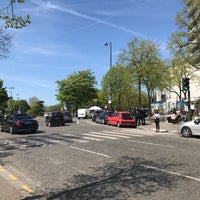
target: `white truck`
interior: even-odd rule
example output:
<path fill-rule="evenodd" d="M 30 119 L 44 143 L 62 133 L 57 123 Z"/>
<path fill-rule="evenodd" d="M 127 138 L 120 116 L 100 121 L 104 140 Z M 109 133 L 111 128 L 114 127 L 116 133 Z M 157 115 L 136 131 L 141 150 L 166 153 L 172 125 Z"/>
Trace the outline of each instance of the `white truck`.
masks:
<path fill-rule="evenodd" d="M 78 119 L 82 118 L 85 119 L 90 118 L 90 110 L 88 109 L 83 109 L 85 108 L 82 109 L 78 109 L 78 114 L 77 112 L 78 118 Z"/>

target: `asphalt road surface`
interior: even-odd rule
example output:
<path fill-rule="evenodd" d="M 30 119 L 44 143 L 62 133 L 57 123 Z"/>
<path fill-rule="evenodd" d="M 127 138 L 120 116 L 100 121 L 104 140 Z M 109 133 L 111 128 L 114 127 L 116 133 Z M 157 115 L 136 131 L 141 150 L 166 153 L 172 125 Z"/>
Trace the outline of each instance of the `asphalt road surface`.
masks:
<path fill-rule="evenodd" d="M 13 200 L 24 199 L 44 199 L 91 200 L 166 200 L 196 200 L 200 199 L 200 156 L 199 152 L 200 146 L 200 138 L 196 137 L 188 138 L 184 138 L 174 132 L 156 133 L 147 126 L 135 128 L 119 128 L 112 126 L 103 125 L 94 123 L 90 119 L 74 121 L 74 123 L 68 123 L 64 126 L 54 127 L 46 127 L 43 119 L 39 119 L 39 130 L 37 134 L 17 134 L 11 135 L 7 133 L 0 133 L 0 174 L 4 179 L 11 173 L 9 182 L 23 197 L 13 197 Z"/>

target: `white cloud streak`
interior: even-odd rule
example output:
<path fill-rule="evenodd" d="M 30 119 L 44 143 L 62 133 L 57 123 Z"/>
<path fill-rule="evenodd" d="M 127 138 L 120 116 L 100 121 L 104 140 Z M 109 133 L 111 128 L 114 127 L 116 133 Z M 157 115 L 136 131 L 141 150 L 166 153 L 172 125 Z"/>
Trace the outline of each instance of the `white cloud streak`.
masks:
<path fill-rule="evenodd" d="M 69 14 L 84 19 L 95 22 L 96 23 L 107 25 L 107 26 L 115 28 L 133 35 L 136 35 L 142 38 L 147 38 L 146 36 L 142 34 L 132 30 L 125 27 L 114 24 L 98 18 L 83 14 L 75 10 L 58 5 L 51 3 L 53 2 L 48 1 L 34 0 L 34 1 L 32 0 L 31 2 L 36 5 L 42 10 L 55 10 Z"/>

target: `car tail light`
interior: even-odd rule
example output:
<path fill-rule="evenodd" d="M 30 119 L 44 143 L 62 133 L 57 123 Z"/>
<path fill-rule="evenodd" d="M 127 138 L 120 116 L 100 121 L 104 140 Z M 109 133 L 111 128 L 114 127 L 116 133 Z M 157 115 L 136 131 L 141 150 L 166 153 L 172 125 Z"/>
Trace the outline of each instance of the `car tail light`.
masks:
<path fill-rule="evenodd" d="M 16 121 L 15 124 L 16 125 L 21 125 L 21 122 L 20 121 Z"/>

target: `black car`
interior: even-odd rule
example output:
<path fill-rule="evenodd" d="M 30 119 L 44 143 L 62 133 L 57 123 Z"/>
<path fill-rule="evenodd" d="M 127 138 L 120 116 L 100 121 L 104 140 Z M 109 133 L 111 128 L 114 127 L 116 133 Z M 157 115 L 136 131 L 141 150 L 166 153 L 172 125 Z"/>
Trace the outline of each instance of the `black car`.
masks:
<path fill-rule="evenodd" d="M 107 124 L 107 117 L 111 115 L 112 112 L 107 111 L 104 111 L 100 112 L 98 116 L 96 118 L 96 123 Z"/>
<path fill-rule="evenodd" d="M 38 129 L 38 121 L 31 116 L 26 114 L 11 114 L 11 115 L 6 118 L 6 119 L 2 121 L 1 126 L 1 132 L 8 132 L 12 134 L 20 132 L 26 132 L 31 131 L 32 133 L 36 133 Z"/>
<path fill-rule="evenodd" d="M 63 111 L 62 113 L 64 117 L 65 122 L 73 122 L 73 118 L 71 112 L 69 111 Z"/>
<path fill-rule="evenodd" d="M 98 115 L 103 111 L 101 110 L 96 110 L 96 112 L 95 110 L 93 114 L 92 112 L 92 121 L 96 122 L 96 119 Z"/>
<path fill-rule="evenodd" d="M 64 126 L 65 124 L 65 120 L 63 115 L 62 112 L 51 112 L 46 116 L 45 123 L 46 121 L 46 126 L 52 127 L 53 126 Z"/>

